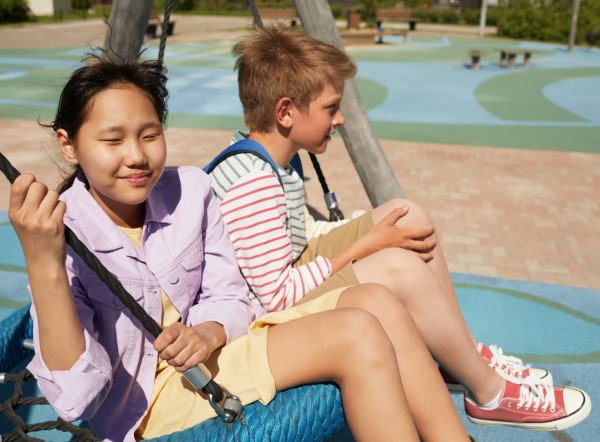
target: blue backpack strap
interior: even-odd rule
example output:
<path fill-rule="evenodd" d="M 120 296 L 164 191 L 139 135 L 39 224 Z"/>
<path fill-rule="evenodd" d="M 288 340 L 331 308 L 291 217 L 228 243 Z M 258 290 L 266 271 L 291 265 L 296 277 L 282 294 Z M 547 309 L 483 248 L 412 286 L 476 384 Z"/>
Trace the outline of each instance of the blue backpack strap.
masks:
<path fill-rule="evenodd" d="M 283 183 L 277 165 L 263 146 L 259 143 L 251 139 L 245 138 L 231 145 L 216 156 L 204 169 L 205 173 L 209 174 L 223 161 L 232 156 L 242 153 L 247 153 L 255 155 L 267 163 L 270 164 L 279 181 L 283 189 Z M 297 153 L 292 159 L 290 163 L 292 167 L 298 174 L 302 180 L 304 179 L 302 166 L 300 158 Z"/>
<path fill-rule="evenodd" d="M 253 140 L 247 139 L 243 139 L 238 141 L 227 148 L 220 153 L 203 169 L 208 175 L 222 162 L 228 158 L 243 153 L 247 153 L 255 155 L 270 165 L 277 177 L 283 189 L 283 182 L 278 170 L 278 167 L 264 147 L 259 143 Z"/>
<path fill-rule="evenodd" d="M 297 154 L 291 159 L 290 164 L 292 167 L 298 174 L 302 180 L 303 182 L 304 180 L 303 169 L 301 161 L 299 154 Z"/>

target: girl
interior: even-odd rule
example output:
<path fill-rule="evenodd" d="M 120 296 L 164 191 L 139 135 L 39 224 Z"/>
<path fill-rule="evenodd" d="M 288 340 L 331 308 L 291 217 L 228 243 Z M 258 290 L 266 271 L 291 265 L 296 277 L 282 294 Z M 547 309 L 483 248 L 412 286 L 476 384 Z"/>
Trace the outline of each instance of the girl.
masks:
<path fill-rule="evenodd" d="M 469 441 L 438 372 L 409 315 L 388 289 L 374 284 L 338 289 L 295 308 L 265 315 L 261 307 L 251 304 L 208 177 L 196 167 L 165 167 L 166 76 L 161 65 L 150 61 L 124 62 L 105 52 L 74 72 L 62 92 L 53 128 L 63 156 L 76 170 L 55 193 L 26 173 L 20 176 L 12 186 L 9 215 L 24 250 L 30 282 L 36 352 L 29 367 L 52 406 L 65 420 L 86 419 L 100 438 L 117 441 L 154 437 L 187 428 L 215 415 L 206 401 L 184 381 L 181 372 L 204 362 L 216 381 L 241 398 L 244 404 L 259 400 L 267 404 L 278 391 L 306 383 L 333 381 L 340 386 L 347 419 L 356 440 L 401 441 L 434 440 Z M 164 330 L 154 342 L 100 280 L 63 241 L 66 223 Z"/>

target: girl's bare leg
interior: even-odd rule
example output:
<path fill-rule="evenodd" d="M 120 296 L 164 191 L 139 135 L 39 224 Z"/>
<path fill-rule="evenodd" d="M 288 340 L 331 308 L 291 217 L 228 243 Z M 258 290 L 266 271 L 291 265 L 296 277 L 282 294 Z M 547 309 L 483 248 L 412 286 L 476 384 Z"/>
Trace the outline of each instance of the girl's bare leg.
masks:
<path fill-rule="evenodd" d="M 400 301 L 389 290 L 377 285 L 363 285 L 362 292 L 357 290 L 344 292 L 338 301 L 337 308 L 347 308 L 360 309 L 371 313 L 378 319 L 393 344 L 408 404 L 419 435 L 422 441 L 468 441 L 469 439 L 445 385 L 427 347 L 422 340 L 412 319 Z M 386 395 L 383 400 L 387 400 L 390 395 Z"/>
<path fill-rule="evenodd" d="M 393 346 L 381 324 L 372 314 L 359 309 L 342 308 L 308 316 L 272 327 L 268 332 L 268 357 L 271 371 L 278 391 L 306 383 L 332 381 L 340 386 L 347 420 L 354 436 L 359 441 L 419 441 L 418 435 L 407 404 Z M 346 292 L 358 291 L 362 289 L 353 287 Z M 432 406 L 431 411 L 437 410 Z"/>
<path fill-rule="evenodd" d="M 396 226 L 417 227 L 421 227 L 434 226 L 433 222 L 427 214 L 421 207 L 409 200 L 403 199 L 395 199 L 387 202 L 376 208 L 371 212 L 374 224 L 376 224 L 380 221 L 394 209 L 399 207 L 408 206 L 409 210 L 407 214 L 398 220 Z M 460 309 L 445 257 L 437 234 L 434 232 L 431 237 L 437 240 L 435 248 L 432 251 L 433 258 L 427 264 L 433 273 L 443 293 L 447 296 L 456 312 L 462 317 L 462 312 Z M 476 345 L 474 337 L 472 342 Z"/>
<path fill-rule="evenodd" d="M 362 283 L 376 282 L 385 286 L 400 300 L 414 321 L 419 332 L 427 347 L 436 360 L 440 363 L 466 387 L 472 397 L 480 403 L 486 403 L 492 400 L 504 386 L 503 380 L 481 357 L 473 343 L 471 334 L 467 332 L 466 325 L 444 293 L 429 266 L 413 252 L 397 248 L 390 248 L 375 253 L 353 264 L 353 268 L 358 279 Z"/>

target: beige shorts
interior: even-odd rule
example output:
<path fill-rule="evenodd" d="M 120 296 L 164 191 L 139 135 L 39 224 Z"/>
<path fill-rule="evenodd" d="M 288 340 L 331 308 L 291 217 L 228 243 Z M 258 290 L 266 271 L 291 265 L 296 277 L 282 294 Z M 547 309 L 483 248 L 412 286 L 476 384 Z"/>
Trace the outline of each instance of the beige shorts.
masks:
<path fill-rule="evenodd" d="M 205 365 L 211 372 L 216 383 L 226 388 L 229 392 L 238 396 L 244 405 L 257 401 L 267 404 L 275 397 L 276 391 L 275 382 L 271 373 L 267 353 L 267 334 L 270 327 L 316 313 L 334 309 L 341 294 L 348 287 L 343 287 L 326 294 L 310 302 L 278 312 L 269 313 L 251 324 L 247 334 L 230 343 L 212 355 Z M 161 395 L 159 394 L 155 403 L 144 434 L 145 438 L 154 437 L 191 427 L 216 415 L 206 399 L 192 389 L 184 377 L 169 366 L 173 373 L 163 388 L 176 389 L 176 403 L 161 402 Z M 172 412 L 174 406 L 179 409 L 179 417 L 175 418 Z M 175 397 L 171 394 L 164 396 Z"/>
<path fill-rule="evenodd" d="M 368 211 L 367 213 L 353 220 L 334 229 L 328 233 L 317 237 L 310 240 L 307 246 L 300 256 L 292 265 L 296 267 L 314 260 L 318 256 L 332 258 L 345 250 L 359 238 L 363 236 L 373 228 L 372 214 Z M 302 299 L 297 305 L 310 301 L 332 290 L 342 287 L 346 287 L 358 285 L 359 283 L 352 267 L 352 263 L 350 263 L 333 275 L 322 284 Z"/>

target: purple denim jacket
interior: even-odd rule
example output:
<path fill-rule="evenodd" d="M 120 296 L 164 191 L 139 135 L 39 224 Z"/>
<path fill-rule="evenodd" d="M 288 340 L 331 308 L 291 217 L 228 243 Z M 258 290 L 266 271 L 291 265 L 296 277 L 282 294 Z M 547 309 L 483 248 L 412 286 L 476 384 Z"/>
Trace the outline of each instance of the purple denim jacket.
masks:
<path fill-rule="evenodd" d="M 246 284 L 239 271 L 234 251 L 221 218 L 218 203 L 212 192 L 210 178 L 196 167 L 167 168 L 147 199 L 142 239 L 143 251 L 133 245 L 94 201 L 86 188 L 85 177 L 80 175 L 69 190 L 60 197 L 68 205 L 64 221 L 81 240 L 120 281 L 127 290 L 156 322 L 160 321 L 162 308 L 160 287 L 165 291 L 180 313 L 185 324 L 194 325 L 210 320 L 223 324 L 229 342 L 245 334 L 249 324 L 265 312 L 249 301 Z M 98 437 L 113 441 L 134 440 L 133 434 L 147 410 L 155 376 L 157 354 L 152 345 L 153 339 L 122 304 L 69 247 L 66 266 L 72 292 L 85 336 L 86 350 L 69 370 L 49 370 L 40 356 L 36 312 L 32 305 L 36 354 L 28 367 L 38 380 L 40 388 L 59 415 L 66 420 L 86 419 Z"/>

